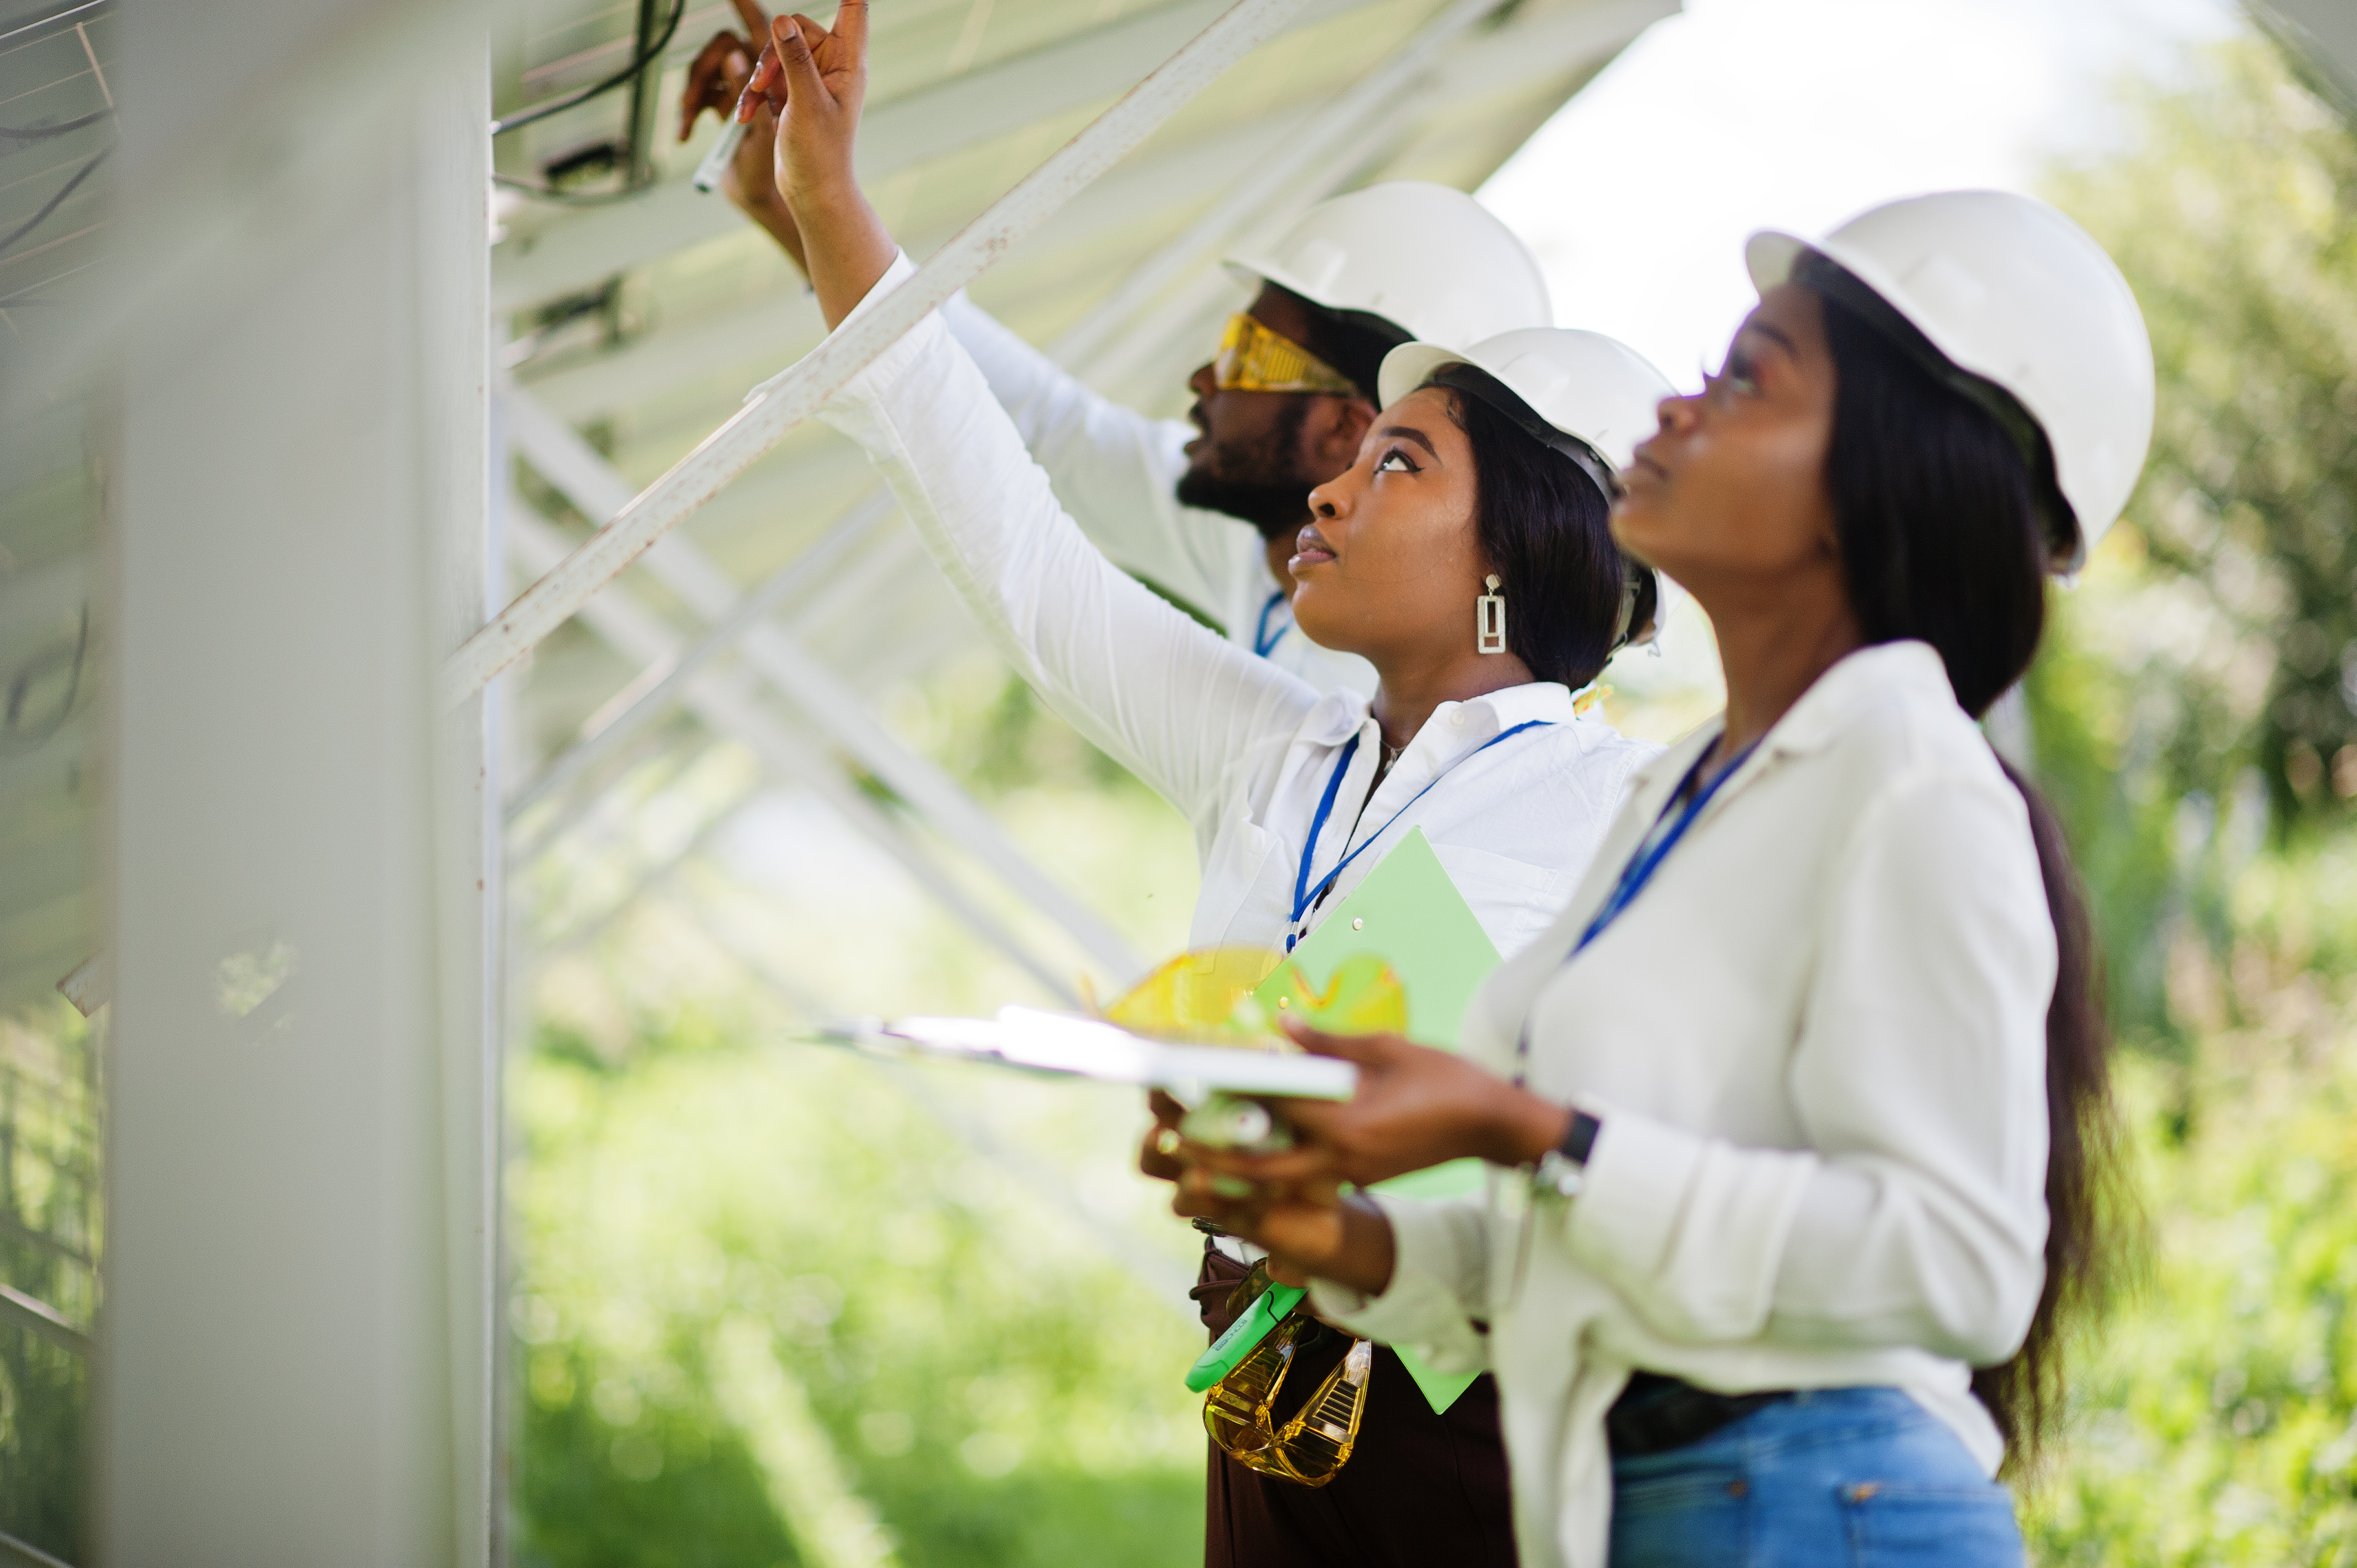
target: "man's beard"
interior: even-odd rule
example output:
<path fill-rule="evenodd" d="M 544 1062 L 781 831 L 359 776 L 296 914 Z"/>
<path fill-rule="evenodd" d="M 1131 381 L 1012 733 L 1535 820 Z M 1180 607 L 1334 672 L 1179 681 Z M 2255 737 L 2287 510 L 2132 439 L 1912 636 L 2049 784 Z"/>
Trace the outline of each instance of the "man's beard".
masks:
<path fill-rule="evenodd" d="M 1309 398 L 1295 397 L 1257 446 L 1213 448 L 1204 453 L 1223 473 L 1211 472 L 1212 465 L 1199 460 L 1183 473 L 1175 489 L 1176 499 L 1183 505 L 1221 512 L 1253 525 L 1266 539 L 1275 539 L 1297 531 L 1309 520 L 1308 494 L 1321 480 L 1301 476 L 1279 482 L 1223 477 L 1239 473 L 1259 476 L 1285 473 L 1296 465 L 1301 430 L 1309 409 Z"/>
<path fill-rule="evenodd" d="M 1297 530 L 1309 520 L 1308 496 L 1315 482 L 1303 480 L 1283 485 L 1259 484 L 1223 479 L 1190 467 L 1179 478 L 1174 494 L 1182 505 L 1217 511 L 1253 525 L 1267 540 Z"/>

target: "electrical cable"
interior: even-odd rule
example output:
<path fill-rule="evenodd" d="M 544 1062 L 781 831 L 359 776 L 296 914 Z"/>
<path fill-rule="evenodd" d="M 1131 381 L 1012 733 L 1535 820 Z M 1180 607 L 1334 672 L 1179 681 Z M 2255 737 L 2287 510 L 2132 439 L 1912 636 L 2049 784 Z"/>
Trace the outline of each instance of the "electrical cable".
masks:
<path fill-rule="evenodd" d="M 671 16 L 661 35 L 619 72 L 601 81 L 492 122 L 490 132 L 495 137 L 577 105 L 626 84 L 657 60 L 682 23 L 688 0 L 674 0 Z"/>
<path fill-rule="evenodd" d="M 0 253 L 4 253 L 18 241 L 29 234 L 51 215 L 114 149 L 111 145 L 83 165 L 61 188 L 52 196 L 32 218 L 0 240 Z"/>
<path fill-rule="evenodd" d="M 21 128 L 0 126 L 0 138 L 22 140 L 40 140 L 61 135 L 94 124 L 113 114 L 115 109 L 109 107 L 54 125 Z"/>
<path fill-rule="evenodd" d="M 536 199 L 560 205 L 579 206 L 600 206 L 636 198 L 657 183 L 652 180 L 637 181 L 612 191 L 579 194 L 566 192 L 510 177 L 493 174 L 492 184 L 507 188 L 516 189 Z"/>

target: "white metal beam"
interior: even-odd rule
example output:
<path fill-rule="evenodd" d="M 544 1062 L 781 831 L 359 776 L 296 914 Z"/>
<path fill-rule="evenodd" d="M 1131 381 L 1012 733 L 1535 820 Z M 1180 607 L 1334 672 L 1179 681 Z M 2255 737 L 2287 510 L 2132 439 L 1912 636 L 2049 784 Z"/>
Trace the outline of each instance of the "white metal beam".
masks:
<path fill-rule="evenodd" d="M 324 0 L 295 15 L 270 0 L 221 0 L 201 7 L 148 5 L 124 31 L 120 122 L 125 226 L 84 340 L 117 344 L 121 457 L 110 463 L 110 1007 L 105 1292 L 92 1425 L 97 1537 L 114 1563 L 484 1564 L 499 1512 L 490 1447 L 494 1102 L 481 705 L 437 703 L 433 672 L 484 611 L 487 58 L 479 8 Z M 285 177 L 323 164 L 336 178 Z"/>
<path fill-rule="evenodd" d="M 679 697 L 687 679 L 711 659 L 723 653 L 758 619 L 768 615 L 793 593 L 812 585 L 851 547 L 864 539 L 894 510 L 888 493 L 879 488 L 844 516 L 815 543 L 739 598 L 725 617 L 712 623 L 706 633 L 669 664 L 650 665 L 634 684 L 641 687 L 628 704 L 565 750 L 504 803 L 504 817 L 509 825 L 536 802 L 566 789 Z"/>
<path fill-rule="evenodd" d="M 1057 114 L 1078 111 L 1125 91 L 1218 18 L 1228 0 L 1175 0 L 1066 39 L 945 80 L 914 93 L 867 106 L 856 154 L 863 180 L 875 181 Z M 721 198 L 694 191 L 688 178 L 693 163 L 681 156 L 678 174 L 638 200 L 557 217 L 494 250 L 492 306 L 497 313 L 579 289 L 706 240 L 741 231 L 742 218 Z M 1286 25 L 1296 27 L 1372 2 L 1369 0 L 1317 0 Z"/>
<path fill-rule="evenodd" d="M 775 364 L 788 352 L 802 352 L 824 335 L 815 299 L 798 283 L 787 283 L 765 295 L 691 319 L 670 321 L 643 338 L 536 377 L 530 383 L 536 395 L 570 419 L 584 419 L 624 401 L 643 406 L 688 381 L 758 355 Z M 1303 126 L 1306 115 L 1299 107 L 1288 106 L 1174 149 L 1133 159 L 1096 182 L 1048 221 L 1001 268 L 1017 265 L 1021 258 L 1092 246 L 1161 212 L 1180 211 L 1210 201 L 1274 146 L 1283 147 Z M 950 235 L 920 232 L 899 236 L 911 256 L 925 256 Z M 730 218 L 729 232 L 749 232 L 749 226 L 734 208 L 714 197 Z"/>
<path fill-rule="evenodd" d="M 979 936 L 1014 961 L 1053 994 L 1069 1002 L 1075 999 L 1071 983 L 1002 923 L 990 916 L 878 805 L 855 787 L 830 757 L 809 745 L 760 703 L 748 677 L 738 671 L 706 669 L 688 684 L 685 702 L 708 725 L 747 746 L 769 770 L 809 788 L 841 818 L 899 861 L 908 874 Z M 676 655 L 681 643 L 661 621 L 622 591 L 605 594 L 584 607 L 583 623 L 633 661 L 642 665 Z M 567 542 L 551 524 L 519 509 L 508 518 L 511 553 L 527 570 L 546 571 L 564 557 Z"/>
<path fill-rule="evenodd" d="M 441 696 L 447 706 L 461 703 L 567 620 L 644 551 L 765 453 L 877 358 L 1073 195 L 1114 164 L 1225 70 L 1281 28 L 1307 0 L 1236 0 L 1236 4 L 1084 130 L 1042 163 L 892 292 L 784 373 L 755 389 L 745 407 L 462 647 L 445 665 Z"/>
<path fill-rule="evenodd" d="M 1216 274 L 1198 281 L 1184 309 L 1157 311 L 1146 331 L 1134 331 L 1135 311 L 1186 269 L 1165 256 L 1194 263 L 1222 240 L 1289 217 L 1361 173 L 1372 148 L 1348 145 L 1372 134 L 1385 149 L 1413 134 L 1417 113 L 1434 102 L 1476 102 L 1563 78 L 1617 52 L 1647 26 L 1677 9 L 1676 0 L 1610 0 L 1534 16 L 1507 16 L 1494 28 L 1466 30 L 1504 0 L 1448 11 L 1343 91 L 1312 110 L 1291 106 L 1121 166 L 1073 199 L 1000 268 L 1139 223 L 1143 210 L 1205 209 L 1190 229 L 1124 279 L 1120 292 L 1058 339 L 1051 351 L 1063 364 L 1088 364 L 1092 382 L 1107 384 L 1149 362 L 1169 330 L 1192 320 L 1196 306 L 1231 286 Z M 588 420 L 625 402 L 644 406 L 723 365 L 805 349 L 823 334 L 814 302 L 802 288 L 790 287 L 665 327 L 645 338 L 533 379 L 534 394 L 571 421 Z M 1117 333 L 1123 352 L 1098 370 L 1088 359 Z M 747 231 L 735 209 L 713 197 L 726 219 L 713 233 Z M 911 255 L 923 255 L 943 236 L 915 234 L 904 238 Z M 1302 177 L 1321 156 L 1329 167 Z"/>
<path fill-rule="evenodd" d="M 1155 1297 L 1191 1319 L 1198 1316 L 1186 1293 L 1194 1281 L 1190 1270 L 1176 1260 L 1160 1253 L 1125 1228 L 1090 1209 L 1075 1194 L 1069 1174 L 1055 1170 L 934 1087 L 926 1067 L 871 1058 L 920 1107 L 979 1156 L 1001 1169 L 1117 1261 Z M 708 937 L 793 1014 L 814 1024 L 846 1013 L 813 993 L 802 979 L 786 974 L 761 947 L 733 931 L 700 899 L 685 899 L 686 911 Z M 727 869 L 705 862 L 715 874 L 734 885 L 738 881 Z"/>
<path fill-rule="evenodd" d="M 1022 898 L 1058 925 L 1115 979 L 1125 983 L 1146 967 L 1126 941 L 1081 902 L 1039 871 L 984 810 L 936 765 L 891 736 L 848 687 L 780 628 L 757 618 L 749 621 L 739 638 L 740 658 L 937 830 L 989 869 Z M 511 439 L 519 452 L 592 520 L 612 516 L 629 502 L 630 487 L 585 441 L 522 391 L 510 391 L 504 401 Z M 731 617 L 741 596 L 733 581 L 682 535 L 673 534 L 647 553 L 640 564 L 709 626 Z"/>

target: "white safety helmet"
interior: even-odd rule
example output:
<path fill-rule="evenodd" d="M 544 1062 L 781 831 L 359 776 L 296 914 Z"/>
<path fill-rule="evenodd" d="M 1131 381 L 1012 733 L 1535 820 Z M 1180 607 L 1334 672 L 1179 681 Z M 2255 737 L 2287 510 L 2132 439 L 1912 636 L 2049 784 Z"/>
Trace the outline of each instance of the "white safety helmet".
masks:
<path fill-rule="evenodd" d="M 2126 504 L 2147 453 L 2154 418 L 2155 374 L 2147 327 L 2128 284 L 2103 248 L 2066 215 L 2032 198 L 1996 191 L 1955 191 L 1902 199 L 1872 209 L 1814 242 L 1770 231 L 1750 237 L 1746 262 L 1761 292 L 1786 282 L 1812 252 L 1838 263 L 1925 338 L 1953 367 L 2007 393 L 2035 424 L 2051 452 L 2056 489 L 2072 516 L 2052 519 L 2051 567 L 2074 572 Z M 1986 405 L 2002 403 L 1957 378 L 1953 383 Z M 2000 424 L 2018 424 L 1999 406 Z"/>
<path fill-rule="evenodd" d="M 1456 365 L 1470 365 L 1507 390 L 1522 405 L 1516 408 L 1488 400 L 1533 436 L 1570 457 L 1609 499 L 1618 492 L 1617 472 L 1631 462 L 1636 444 L 1655 433 L 1659 404 L 1676 392 L 1666 378 L 1637 351 L 1609 337 L 1586 330 L 1545 328 L 1508 331 L 1460 352 L 1423 341 L 1403 345 L 1387 354 L 1381 368 L 1378 392 L 1386 408 Z M 1664 623 L 1677 589 L 1666 576 L 1654 570 L 1655 603 L 1649 625 L 1627 628 L 1632 645 L 1651 641 Z"/>
<path fill-rule="evenodd" d="M 1425 181 L 1383 182 L 1318 203 L 1273 245 L 1226 258 L 1226 268 L 1249 288 L 1268 281 L 1328 309 L 1373 314 L 1423 341 L 1463 347 L 1514 329 L 1552 326 L 1553 313 L 1545 279 L 1526 244 L 1473 198 L 1452 188 Z"/>

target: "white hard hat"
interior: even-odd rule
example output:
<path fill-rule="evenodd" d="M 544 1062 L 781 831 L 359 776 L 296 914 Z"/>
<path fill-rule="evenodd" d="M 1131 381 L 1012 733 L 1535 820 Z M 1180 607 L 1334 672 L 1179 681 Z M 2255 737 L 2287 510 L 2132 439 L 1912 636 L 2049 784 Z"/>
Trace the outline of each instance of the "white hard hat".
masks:
<path fill-rule="evenodd" d="M 1511 331 L 1488 338 L 1461 352 L 1426 342 L 1404 344 L 1385 356 L 1379 376 L 1379 396 L 1386 408 L 1453 365 L 1467 364 L 1483 371 L 1519 400 L 1523 409 L 1501 408 L 1533 435 L 1570 457 L 1609 499 L 1617 491 L 1616 473 L 1631 460 L 1635 444 L 1655 433 L 1659 403 L 1676 392 L 1658 369 L 1635 350 L 1609 337 L 1579 329 L 1540 328 Z M 1676 589 L 1667 577 L 1655 571 L 1656 600 L 1651 630 L 1631 640 L 1646 642 L 1664 623 Z M 1543 425 L 1557 438 L 1553 440 L 1532 424 Z"/>
<path fill-rule="evenodd" d="M 1803 255 L 1814 252 L 1839 264 L 1922 334 L 1953 366 L 2008 393 L 2039 426 L 2052 454 L 2056 484 L 2075 520 L 2075 537 L 2055 540 L 2053 568 L 2073 572 L 2126 506 L 2147 453 L 2154 416 L 2155 373 L 2147 328 L 2129 285 L 2103 248 L 2072 220 L 2042 201 L 2011 193 L 1960 190 L 1899 200 L 1867 210 L 1816 242 L 1777 232 L 1755 233 L 1746 246 L 1752 281 L 1763 291 L 1789 281 Z"/>
<path fill-rule="evenodd" d="M 1328 309 L 1368 313 L 1392 323 L 1417 340 L 1468 345 L 1518 328 L 1548 327 L 1554 318 L 1547 287 L 1535 258 L 1515 234 L 1471 197 L 1452 188 L 1421 180 L 1379 183 L 1317 204 L 1272 246 L 1226 258 L 1225 266 L 1250 287 L 1265 279 Z"/>

